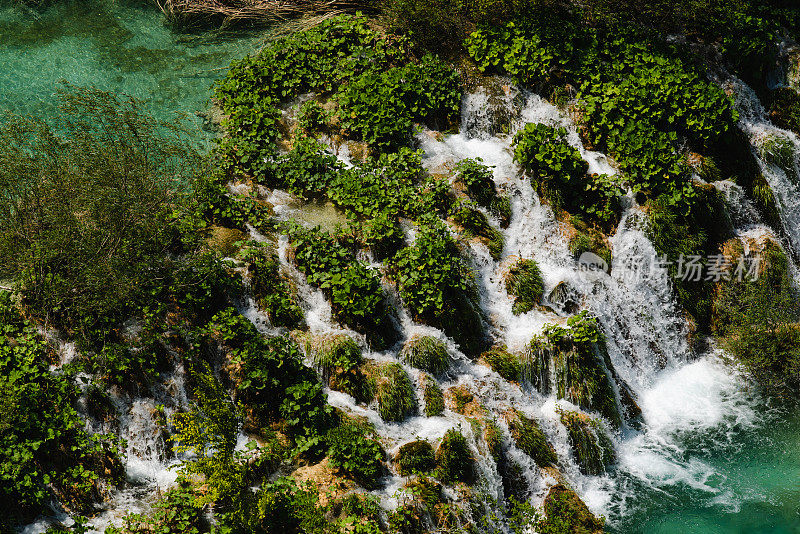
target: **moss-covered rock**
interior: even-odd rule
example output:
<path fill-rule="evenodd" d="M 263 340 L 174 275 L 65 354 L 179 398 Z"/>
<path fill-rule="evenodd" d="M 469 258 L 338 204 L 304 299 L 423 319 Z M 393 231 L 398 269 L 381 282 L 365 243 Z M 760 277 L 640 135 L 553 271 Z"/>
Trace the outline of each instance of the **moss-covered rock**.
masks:
<path fill-rule="evenodd" d="M 500 219 L 501 227 L 507 227 L 510 221 L 511 213 L 511 207 L 509 197 L 500 194 L 495 186 L 491 167 L 486 166 L 480 158 L 466 159 L 459 162 L 456 167 L 457 172 L 455 186 L 462 185 L 470 197 L 481 206 L 489 210 L 492 214 Z"/>
<path fill-rule="evenodd" d="M 537 532 L 549 532 L 561 534 L 598 534 L 603 532 L 605 520 L 595 517 L 574 491 L 563 484 L 555 484 L 549 491 L 543 504 L 545 518 L 537 524 Z"/>
<path fill-rule="evenodd" d="M 773 123 L 782 128 L 794 131 L 796 134 L 800 135 L 800 93 L 791 88 L 778 88 L 773 91 L 771 96 L 770 117 Z"/>
<path fill-rule="evenodd" d="M 497 346 L 485 352 L 481 356 L 480 361 L 497 373 L 506 380 L 518 382 L 521 380 L 523 367 L 519 355 L 509 352 L 505 346 Z"/>
<path fill-rule="evenodd" d="M 528 259 L 519 259 L 514 264 L 509 267 L 508 274 L 506 278 L 506 285 L 509 295 L 514 297 L 514 303 L 512 309 L 515 316 L 532 310 L 539 305 L 543 295 L 544 287 L 541 272 L 538 265 L 534 260 Z"/>
<path fill-rule="evenodd" d="M 469 417 L 482 417 L 486 413 L 478 398 L 473 393 L 467 385 L 458 385 L 447 388 L 445 392 L 445 398 L 448 408 L 457 413 Z"/>
<path fill-rule="evenodd" d="M 444 411 L 444 396 L 441 388 L 437 382 L 429 375 L 424 375 L 420 377 L 420 384 L 423 392 L 424 408 L 424 412 L 427 417 L 441 416 Z"/>
<path fill-rule="evenodd" d="M 443 483 L 450 484 L 460 482 L 471 485 L 475 479 L 475 461 L 466 439 L 457 429 L 450 429 L 445 434 L 436 452 L 437 476 Z"/>
<path fill-rule="evenodd" d="M 770 390 L 781 392 L 800 390 L 800 308 L 789 267 L 789 261 L 777 242 L 765 236 L 759 240 L 751 239 L 747 242 L 748 254 L 744 253 L 744 244 L 738 239 L 727 242 L 723 248 L 723 255 L 730 263 L 732 272 L 729 280 L 719 280 L 715 293 L 712 324 L 715 332 L 723 338 L 724 345 L 739 359 L 758 382 Z M 743 264 L 747 273 L 735 272 Z"/>
<path fill-rule="evenodd" d="M 212 226 L 209 231 L 209 234 L 206 242 L 209 247 L 219 252 L 224 257 L 233 257 L 239 250 L 248 237 L 246 233 L 241 230 L 233 228 L 229 228 L 221 226 Z"/>
<path fill-rule="evenodd" d="M 552 446 L 548 443 L 545 435 L 536 421 L 527 417 L 518 410 L 513 410 L 505 414 L 505 415 L 511 435 L 518 448 L 524 452 L 533 459 L 536 464 L 541 467 L 547 467 L 555 464 L 558 460 L 556 453 Z"/>
<path fill-rule="evenodd" d="M 521 466 L 507 454 L 507 448 L 504 443 L 501 429 L 493 419 L 485 422 L 482 434 L 483 439 L 497 467 L 503 483 L 504 496 L 506 500 L 513 498 L 519 502 L 523 502 L 529 495 L 529 488 L 527 479 Z"/>
<path fill-rule="evenodd" d="M 551 291 L 547 298 L 548 301 L 556 311 L 567 314 L 573 314 L 578 311 L 580 304 L 580 295 L 571 285 L 564 281 L 560 281 Z"/>
<path fill-rule="evenodd" d="M 623 422 L 608 368 L 612 365 L 605 346 L 605 339 L 595 319 L 583 312 L 568 319 L 568 329 L 555 325 L 546 325 L 542 336 L 535 338 L 531 343 L 529 349 L 534 366 L 542 377 L 549 375 L 548 369 L 552 369 L 555 381 L 554 386 L 558 397 L 565 399 L 585 409 L 597 411 L 617 429 Z M 542 381 L 543 392 L 549 392 L 549 384 Z"/>
<path fill-rule="evenodd" d="M 302 337 L 304 350 L 314 366 L 322 376 L 324 382 L 328 382 L 333 374 L 340 375 L 356 369 L 362 363 L 362 351 L 358 344 L 353 338 L 346 334 L 327 333 L 319 335 L 308 334 Z"/>
<path fill-rule="evenodd" d="M 760 140 L 758 146 L 759 152 L 766 162 L 781 169 L 794 184 L 800 184 L 800 174 L 798 174 L 797 163 L 793 142 L 789 138 L 782 135 L 772 134 Z"/>
<path fill-rule="evenodd" d="M 435 376 L 444 373 L 450 366 L 451 360 L 445 343 L 437 338 L 432 336 L 414 336 L 404 345 L 399 354 L 400 359 L 406 364 L 421 370 L 426 371 Z"/>
<path fill-rule="evenodd" d="M 402 421 L 406 417 L 417 412 L 417 403 L 412 382 L 403 368 L 397 363 L 387 363 L 380 369 L 380 376 L 377 381 L 377 393 L 378 411 L 382 419 L 386 421 Z"/>
<path fill-rule="evenodd" d="M 502 233 L 491 225 L 486 216 L 469 202 L 457 201 L 453 208 L 451 216 L 454 223 L 462 228 L 464 236 L 468 238 L 476 238 L 487 247 L 493 259 L 496 261 L 501 258 L 504 245 L 504 239 Z"/>
<path fill-rule="evenodd" d="M 403 476 L 408 476 L 417 473 L 425 473 L 429 472 L 435 467 L 436 463 L 434 449 L 427 441 L 421 440 L 417 440 L 402 445 L 399 450 L 394 459 L 395 465 L 399 474 Z"/>
<path fill-rule="evenodd" d="M 603 259 L 609 268 L 611 267 L 612 255 L 605 236 L 597 230 L 581 224 L 576 224 L 576 231 L 571 236 L 569 242 L 569 249 L 575 259 L 579 260 L 583 254 L 589 252 L 594 254 Z M 572 218 L 573 224 L 578 219 Z"/>
<path fill-rule="evenodd" d="M 567 411 L 562 411 L 560 419 L 566 428 L 575 460 L 581 472 L 590 475 L 599 475 L 605 472 L 608 466 L 615 462 L 616 454 L 612 443 L 599 421 L 577 412 Z"/>
<path fill-rule="evenodd" d="M 303 311 L 299 304 L 296 288 L 291 279 L 281 273 L 279 260 L 273 248 L 263 244 L 251 242 L 250 246 L 240 251 L 239 257 L 247 266 L 247 271 L 250 281 L 250 289 L 260 309 L 264 311 L 273 326 L 292 329 L 304 327 L 304 316 Z"/>

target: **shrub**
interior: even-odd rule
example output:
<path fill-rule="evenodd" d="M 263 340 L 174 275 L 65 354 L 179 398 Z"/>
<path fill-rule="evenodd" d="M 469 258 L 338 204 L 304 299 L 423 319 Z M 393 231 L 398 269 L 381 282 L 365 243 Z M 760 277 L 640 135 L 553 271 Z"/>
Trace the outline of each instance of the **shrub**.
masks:
<path fill-rule="evenodd" d="M 510 222 L 511 212 L 511 206 L 509 198 L 499 194 L 494 184 L 492 168 L 485 165 L 481 158 L 461 160 L 456 166 L 458 179 L 463 183 L 469 196 L 480 205 L 489 210 L 492 214 L 500 219 L 502 227 L 506 227 Z"/>
<path fill-rule="evenodd" d="M 296 293 L 289 285 L 289 281 L 280 273 L 280 265 L 277 257 L 273 250 L 266 246 L 253 244 L 240 253 L 240 258 L 246 263 L 250 281 L 251 290 L 260 308 L 264 310 L 273 326 L 292 329 L 301 327 L 305 324 L 303 312 L 299 305 Z"/>
<path fill-rule="evenodd" d="M 437 476 L 443 483 L 448 484 L 459 482 L 472 484 L 476 476 L 473 456 L 465 437 L 457 429 L 450 429 L 445 434 L 436 452 Z"/>
<path fill-rule="evenodd" d="M 444 411 L 444 398 L 442 390 L 436 380 L 428 375 L 422 375 L 420 379 L 423 392 L 423 398 L 425 406 L 424 412 L 427 417 L 441 416 Z"/>
<path fill-rule="evenodd" d="M 376 441 L 367 437 L 367 429 L 351 423 L 347 423 L 331 430 L 325 438 L 328 445 L 328 454 L 330 462 L 333 467 L 341 470 L 365 487 L 372 488 L 377 485 L 377 481 L 383 470 L 383 461 L 385 454 L 380 444 Z"/>
<path fill-rule="evenodd" d="M 525 313 L 533 309 L 538 305 L 542 298 L 544 286 L 540 270 L 537 263 L 533 260 L 527 259 L 522 259 L 514 263 L 510 268 L 508 276 L 506 280 L 508 293 L 515 297 L 512 310 L 515 315 Z"/>
<path fill-rule="evenodd" d="M 522 365 L 519 357 L 516 355 L 507 351 L 505 347 L 495 347 L 485 352 L 481 356 L 482 360 L 494 371 L 498 373 L 503 378 L 510 381 L 520 381 L 522 378 Z"/>
<path fill-rule="evenodd" d="M 555 464 L 558 459 L 555 452 L 537 423 L 533 420 L 525 416 L 522 412 L 515 410 L 508 418 L 509 430 L 518 448 L 524 452 L 533 459 L 538 466 L 545 467 Z"/>
<path fill-rule="evenodd" d="M 435 457 L 433 448 L 427 441 L 419 440 L 407 443 L 401 446 L 395 458 L 395 462 L 398 472 L 402 476 L 407 476 L 418 473 L 427 473 L 435 467 Z"/>
<path fill-rule="evenodd" d="M 101 478 L 112 484 L 122 483 L 124 474 L 119 458 L 118 444 L 109 436 L 88 434 L 85 422 L 73 408 L 79 392 L 70 375 L 50 372 L 48 364 L 53 355 L 34 325 L 26 321 L 12 303 L 10 292 L 0 292 L 0 421 L 0 509 L 4 522 L 30 521 L 38 514 L 47 512 L 52 502 L 58 502 L 68 510 L 81 511 L 100 498 L 99 485 Z"/>
<path fill-rule="evenodd" d="M 158 123 L 141 109 L 139 102 L 121 100 L 103 91 L 68 88 L 60 89 L 61 115 L 51 124 L 11 116 L 0 127 L 0 188 L 4 197 L 0 207 L 0 277 L 13 281 L 33 314 L 93 346 L 101 346 L 119 324 L 149 305 L 155 307 L 163 293 L 191 291 L 193 285 L 201 285 L 204 273 L 198 236 L 188 215 L 192 208 L 191 184 L 205 169 L 198 153 L 185 141 L 179 127 Z"/>
<path fill-rule="evenodd" d="M 562 411 L 560 419 L 567 429 L 569 441 L 572 448 L 574 457 L 581 472 L 590 475 L 600 475 L 604 473 L 608 466 L 616 461 L 616 455 L 613 444 L 598 421 L 576 412 Z"/>
<path fill-rule="evenodd" d="M 566 140 L 567 131 L 563 128 L 555 128 L 542 124 L 527 124 L 523 130 L 515 135 L 514 142 L 515 148 L 514 157 L 532 178 L 539 194 L 557 208 L 589 217 L 607 227 L 613 226 L 617 222 L 621 208 L 618 197 L 622 195 L 622 189 L 616 178 L 603 175 L 587 175 L 588 165 L 581 157 L 579 151 L 568 144 Z"/>
<path fill-rule="evenodd" d="M 395 363 L 387 363 L 381 369 L 381 375 L 377 383 L 377 393 L 378 411 L 383 421 L 402 421 L 407 416 L 416 412 L 417 408 L 416 398 L 412 382 L 401 366 Z"/>
<path fill-rule="evenodd" d="M 178 485 L 170 489 L 153 505 L 154 510 L 149 514 L 128 514 L 123 519 L 123 527 L 119 529 L 113 529 L 113 534 L 149 534 L 153 532 L 159 532 L 165 534 L 198 534 L 208 531 L 207 521 L 204 515 L 204 506 L 197 503 L 195 492 L 188 481 L 179 478 Z"/>
<path fill-rule="evenodd" d="M 738 331 L 736 336 L 727 343 L 734 354 L 757 381 L 770 392 L 796 392 L 800 386 L 800 328 L 797 323 L 783 323 L 772 325 L 751 325 Z"/>
<path fill-rule="evenodd" d="M 446 345 L 440 340 L 432 336 L 414 336 L 404 345 L 399 354 L 400 359 L 408 365 L 428 372 L 435 376 L 443 373 L 449 369 L 450 365 L 450 357 L 448 353 Z"/>
<path fill-rule="evenodd" d="M 339 103 L 339 115 L 343 127 L 357 134 L 359 138 L 381 150 L 390 151 L 409 144 L 413 133 L 413 122 L 426 122 L 435 127 L 445 125 L 456 117 L 460 106 L 461 94 L 456 72 L 439 59 L 427 54 L 418 62 L 382 71 L 369 71 L 342 88 L 336 97 Z"/>
<path fill-rule="evenodd" d="M 292 241 L 295 248 L 295 260 L 299 268 L 307 277 L 309 283 L 322 289 L 331 302 L 332 309 L 340 321 L 358 331 L 365 333 L 376 348 L 384 348 L 392 344 L 398 335 L 389 315 L 390 309 L 376 273 L 360 262 L 331 236 L 317 230 L 297 230 L 292 233 Z"/>
<path fill-rule="evenodd" d="M 478 310 L 474 276 L 459 252 L 446 227 L 437 222 L 421 227 L 413 246 L 405 248 L 398 253 L 393 262 L 397 277 L 400 296 L 414 318 L 439 328 L 456 340 L 465 352 L 478 352 L 484 343 L 482 321 Z"/>
<path fill-rule="evenodd" d="M 297 116 L 299 125 L 308 132 L 320 131 L 324 129 L 328 119 L 328 115 L 325 109 L 315 100 L 309 100 L 300 105 Z"/>
<path fill-rule="evenodd" d="M 305 532 L 326 532 L 329 527 L 325 514 L 325 507 L 320 505 L 318 492 L 309 481 L 299 485 L 294 479 L 287 477 L 283 477 L 263 485 L 257 495 L 258 500 L 256 508 L 246 521 L 227 522 L 227 526 L 251 532 L 284 532 L 288 534 L 299 534 Z"/>

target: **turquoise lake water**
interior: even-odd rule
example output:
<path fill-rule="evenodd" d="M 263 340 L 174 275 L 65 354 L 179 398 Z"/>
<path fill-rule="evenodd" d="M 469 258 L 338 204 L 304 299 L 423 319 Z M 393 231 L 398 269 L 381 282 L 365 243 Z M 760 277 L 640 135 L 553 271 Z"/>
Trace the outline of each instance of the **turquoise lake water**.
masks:
<path fill-rule="evenodd" d="M 222 75 L 231 61 L 257 49 L 263 40 L 256 34 L 220 35 L 198 35 L 174 33 L 163 24 L 161 12 L 145 1 L 97 0 L 59 2 L 45 11 L 31 10 L 13 5 L 9 0 L 0 0 L 0 108 L 23 114 L 46 115 L 55 112 L 55 91 L 61 79 L 78 86 L 94 86 L 100 89 L 126 94 L 147 102 L 156 117 L 170 120 L 178 113 L 194 117 L 208 108 L 211 84 Z"/>

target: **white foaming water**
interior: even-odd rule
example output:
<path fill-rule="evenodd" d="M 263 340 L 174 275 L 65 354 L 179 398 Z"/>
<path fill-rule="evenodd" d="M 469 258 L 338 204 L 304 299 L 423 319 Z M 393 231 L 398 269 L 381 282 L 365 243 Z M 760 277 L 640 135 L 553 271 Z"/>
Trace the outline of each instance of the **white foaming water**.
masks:
<path fill-rule="evenodd" d="M 725 83 L 729 92 L 733 94 L 735 104 L 740 116 L 739 123 L 743 130 L 749 135 L 753 150 L 762 172 L 772 190 L 780 215 L 784 233 L 789 245 L 796 257 L 800 252 L 800 138 L 793 132 L 781 129 L 771 123 L 764 108 L 754 91 L 738 78 L 732 78 Z M 776 164 L 776 158 L 781 159 L 784 163 Z M 768 152 L 773 153 L 773 157 L 769 157 Z"/>
<path fill-rule="evenodd" d="M 498 424 L 503 434 L 508 456 L 521 465 L 532 503 L 540 504 L 555 479 L 537 467 L 530 458 L 515 447 L 502 414 L 513 407 L 538 421 L 559 456 L 559 470 L 595 513 L 619 518 L 641 484 L 669 493 L 671 487 L 684 484 L 731 501 L 741 500 L 725 489 L 724 478 L 704 462 L 686 454 L 680 440 L 687 432 L 703 433 L 731 425 L 753 425 L 757 415 L 740 393 L 739 377 L 712 353 L 695 360 L 687 341 L 688 327 L 674 302 L 667 270 L 649 263 L 656 254 L 645 233 L 646 217 L 629 197 L 617 232 L 609 239 L 613 254 L 612 273 L 588 276 L 581 272 L 568 247 L 568 227 L 556 220 L 549 206 L 542 204 L 530 183 L 512 159 L 511 135 L 496 135 L 486 95 L 466 96 L 463 108 L 464 133 L 446 136 L 439 141 L 424 133 L 417 137 L 425 153 L 424 164 L 431 172 L 449 172 L 460 159 L 480 157 L 493 168 L 497 188 L 511 195 L 512 215 L 509 227 L 502 231 L 506 243 L 500 262 L 494 262 L 484 245 L 471 242 L 471 261 L 476 271 L 482 304 L 496 342 L 506 344 L 512 350 L 522 349 L 548 323 L 564 323 L 563 312 L 542 308 L 514 316 L 503 276 L 513 258 L 532 258 L 541 266 L 547 296 L 559 282 L 569 284 L 583 307 L 596 314 L 608 339 L 609 355 L 616 373 L 634 390 L 643 413 L 641 430 L 626 429 L 613 437 L 619 459 L 617 467 L 605 476 L 585 476 L 577 468 L 558 410 L 578 408 L 552 395 L 544 396 L 529 387 L 508 383 L 484 366 L 471 362 L 440 330 L 414 322 L 391 286 L 385 286 L 396 307 L 402 342 L 417 334 L 432 335 L 445 341 L 453 361 L 451 372 L 438 380 L 443 390 L 455 385 L 467 386 Z M 347 412 L 367 418 L 375 427 L 387 452 L 394 455 L 401 445 L 418 438 L 436 442 L 451 428 L 459 428 L 469 440 L 481 478 L 475 490 L 493 499 L 503 499 L 503 482 L 491 456 L 476 436 L 468 418 L 448 410 L 440 417 L 412 416 L 397 424 L 382 421 L 374 404 L 363 406 L 344 393 L 327 390 L 329 403 Z M 604 155 L 584 150 L 574 126 L 556 108 L 536 95 L 524 94 L 509 86 L 500 102 L 510 120 L 512 134 L 528 122 L 542 122 L 567 128 L 569 141 L 589 163 L 591 172 L 614 174 L 614 168 Z M 137 401 L 124 423 L 126 436 L 134 442 L 134 462 L 129 464 L 129 476 L 145 480 L 148 488 L 167 483 L 167 461 L 160 457 L 146 417 L 150 404 Z M 311 333 L 345 332 L 366 344 L 363 337 L 338 325 L 322 292 L 309 286 L 289 260 L 287 237 L 279 238 L 277 246 L 281 267 L 294 278 Z M 377 494 L 386 508 L 394 508 L 402 498 L 399 493 L 408 479 L 390 474 Z M 245 315 L 267 334 L 272 329 L 251 300 L 243 308 Z M 286 218 L 294 214 L 290 200 L 274 191 L 270 200 Z M 130 490 L 119 495 L 117 508 L 136 506 L 142 495 Z M 398 347 L 383 352 L 365 351 L 365 356 L 378 362 L 395 361 Z M 418 371 L 402 364 L 417 387 L 420 414 L 422 405 Z M 748 207 L 744 205 L 742 219 L 752 223 Z M 759 226 L 750 226 L 742 232 L 755 232 Z M 731 197 L 741 201 L 731 186 Z"/>

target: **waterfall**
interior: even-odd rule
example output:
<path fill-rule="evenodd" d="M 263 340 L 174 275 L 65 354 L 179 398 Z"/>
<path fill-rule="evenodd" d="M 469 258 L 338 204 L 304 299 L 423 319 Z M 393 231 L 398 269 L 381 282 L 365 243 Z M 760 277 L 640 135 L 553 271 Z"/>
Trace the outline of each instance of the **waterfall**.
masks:
<path fill-rule="evenodd" d="M 311 287 L 289 259 L 287 236 L 278 237 L 276 248 L 282 271 L 293 278 L 311 334 L 346 333 L 358 341 L 370 361 L 400 363 L 414 383 L 422 414 L 420 372 L 397 359 L 400 344 L 416 335 L 431 335 L 445 342 L 452 360 L 451 370 L 436 379 L 444 391 L 453 386 L 466 386 L 501 428 L 506 456 L 519 465 L 532 504 L 541 504 L 549 488 L 557 481 L 552 471 L 537 467 L 530 457 L 516 447 L 503 414 L 512 407 L 538 422 L 559 458 L 558 471 L 595 513 L 607 516 L 612 527 L 635 512 L 639 494 L 669 495 L 674 488 L 687 487 L 708 496 L 711 502 L 734 508 L 749 498 L 727 482 L 725 475 L 688 445 L 686 436 L 703 435 L 719 448 L 732 447 L 728 428 L 751 428 L 758 424 L 757 410 L 739 374 L 726 363 L 724 352 L 714 347 L 704 354 L 694 354 L 688 340 L 690 328 L 674 300 L 668 270 L 636 261 L 656 257 L 646 233 L 647 217 L 631 194 L 625 198 L 622 218 L 610 241 L 612 260 L 610 273 L 584 273 L 569 250 L 568 229 L 541 200 L 512 157 L 512 134 L 530 121 L 568 128 L 568 140 L 589 164 L 589 173 L 614 174 L 613 164 L 605 155 L 584 149 L 572 120 L 539 96 L 519 90 L 505 80 L 498 80 L 494 90 L 480 89 L 463 99 L 461 133 L 442 136 L 422 132 L 416 137 L 424 153 L 423 164 L 429 172 L 450 173 L 460 159 L 479 157 L 492 168 L 497 189 L 511 196 L 512 221 L 505 230 L 489 213 L 484 213 L 506 240 L 501 258 L 495 262 L 485 245 L 471 241 L 468 255 L 475 272 L 482 305 L 493 339 L 511 350 L 522 350 L 548 323 L 565 324 L 567 313 L 554 303 L 515 316 L 503 275 L 514 258 L 534 259 L 541 268 L 546 294 L 565 283 L 580 306 L 596 316 L 606 337 L 612 376 L 628 386 L 642 411 L 640 427 L 625 426 L 611 435 L 618 461 L 606 475 L 584 475 L 576 463 L 559 410 L 581 410 L 578 406 L 526 384 L 510 383 L 488 368 L 467 358 L 441 330 L 414 322 L 392 286 L 384 283 L 390 302 L 396 307 L 401 343 L 384 351 L 371 350 L 363 336 L 338 324 L 321 290 Z M 182 381 L 183 371 L 177 368 L 154 399 L 116 397 L 119 434 L 127 440 L 129 488 L 120 492 L 94 524 L 98 528 L 119 520 L 118 510 L 139 510 L 149 494 L 174 480 L 174 460 L 166 456 L 152 411 L 161 403 L 167 416 L 188 404 Z M 441 417 L 410 416 L 401 422 L 383 422 L 374 403 L 362 406 L 347 394 L 325 388 L 331 405 L 372 423 L 390 457 L 404 444 L 419 438 L 435 443 L 451 428 L 459 428 L 470 444 L 480 478 L 474 489 L 489 502 L 504 499 L 502 472 L 475 432 L 469 418 L 447 409 Z M 771 126 L 752 92 L 742 84 L 737 86 L 742 125 L 751 136 L 764 173 L 778 200 L 787 237 L 795 251 L 800 243 L 800 195 L 788 172 L 763 158 L 758 149 L 763 138 L 777 134 L 799 147 L 797 137 Z M 738 234 L 744 237 L 769 232 L 739 186 L 729 182 L 714 184 L 726 196 Z M 327 207 L 308 214 L 288 195 L 279 191 L 265 191 L 279 216 L 312 226 L 340 216 Z M 388 510 L 398 506 L 406 477 L 388 473 L 375 493 Z M 238 309 L 266 335 L 277 333 L 252 299 L 245 299 Z M 92 421 L 95 431 L 108 431 L 102 422 Z M 261 241 L 266 238 L 250 227 L 251 238 Z"/>
<path fill-rule="evenodd" d="M 764 177 L 772 190 L 777 208 L 780 214 L 782 229 L 787 245 L 796 259 L 800 253 L 800 139 L 795 133 L 775 127 L 769 120 L 766 112 L 753 89 L 737 78 L 730 78 L 725 85 L 734 98 L 736 108 L 739 113 L 739 124 L 743 131 L 749 136 L 757 162 Z"/>

